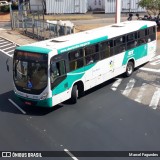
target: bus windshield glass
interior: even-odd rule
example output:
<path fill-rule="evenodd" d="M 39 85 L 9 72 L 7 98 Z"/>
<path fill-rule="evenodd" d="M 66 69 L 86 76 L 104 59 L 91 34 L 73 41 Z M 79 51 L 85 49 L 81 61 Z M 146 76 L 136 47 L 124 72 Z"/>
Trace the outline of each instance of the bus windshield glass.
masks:
<path fill-rule="evenodd" d="M 48 56 L 43 54 L 34 53 L 30 53 L 18 51 L 19 52 L 16 52 L 14 57 L 13 72 L 14 81 L 16 86 L 17 87 L 22 91 L 28 92 L 32 94 L 36 93 L 34 94 L 41 93 L 47 86 L 48 78 L 48 69 L 47 64 Z"/>

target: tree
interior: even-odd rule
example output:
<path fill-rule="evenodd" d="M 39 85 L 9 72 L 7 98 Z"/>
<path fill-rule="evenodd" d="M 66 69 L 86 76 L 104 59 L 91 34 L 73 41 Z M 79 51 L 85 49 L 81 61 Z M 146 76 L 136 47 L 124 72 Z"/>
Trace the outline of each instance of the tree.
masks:
<path fill-rule="evenodd" d="M 159 18 L 160 14 L 160 0 L 140 0 L 138 4 L 140 7 L 145 8 L 146 8 L 147 11 L 149 15 L 154 14 L 154 16 L 158 16 Z"/>

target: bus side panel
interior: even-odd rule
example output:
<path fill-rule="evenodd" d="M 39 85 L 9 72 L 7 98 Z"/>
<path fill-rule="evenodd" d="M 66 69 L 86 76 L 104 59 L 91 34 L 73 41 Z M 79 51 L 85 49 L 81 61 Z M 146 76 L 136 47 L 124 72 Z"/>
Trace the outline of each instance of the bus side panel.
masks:
<path fill-rule="evenodd" d="M 151 41 L 153 42 L 148 43 L 148 61 L 150 61 L 156 54 L 156 41 Z"/>
<path fill-rule="evenodd" d="M 148 49 L 147 44 L 143 44 L 145 45 L 142 45 L 133 49 L 131 49 L 125 52 L 124 59 L 123 58 L 123 63 L 121 64 L 126 65 L 127 65 L 127 64 L 130 59 L 134 59 L 135 61 L 135 67 L 136 67 L 146 62 L 147 62 L 147 47 Z"/>
<path fill-rule="evenodd" d="M 153 42 L 148 43 L 137 48 L 137 52 L 135 53 L 137 53 L 136 57 L 135 57 L 137 61 L 136 62 L 135 68 L 136 67 L 137 67 L 151 60 L 151 58 L 153 58 L 155 56 L 156 52 L 156 41 L 151 41 Z"/>
<path fill-rule="evenodd" d="M 81 80 L 84 75 L 84 69 L 82 68 L 80 69 L 75 71 L 67 74 L 67 76 L 65 80 L 64 80 L 57 86 L 52 90 L 52 102 L 53 106 L 62 102 L 70 98 L 71 97 L 71 93 L 73 85 L 78 81 Z"/>
<path fill-rule="evenodd" d="M 115 77 L 125 72 L 126 70 L 126 65 L 122 65 L 124 59 L 125 53 L 125 52 L 121 53 L 120 53 L 114 56 L 114 77 Z"/>
<path fill-rule="evenodd" d="M 135 67 L 139 66 L 147 62 L 148 60 L 147 53 L 148 55 L 148 44 L 143 44 L 145 45 L 142 45 L 136 48 L 135 54 L 134 57 L 136 61 L 135 62 Z"/>
<path fill-rule="evenodd" d="M 65 91 L 53 96 L 52 99 L 52 106 L 54 106 L 67 100 L 71 97 L 71 89 L 69 89 Z"/>
<path fill-rule="evenodd" d="M 113 66 L 114 62 L 114 58 L 113 56 L 108 58 L 107 58 L 96 63 L 91 64 L 85 67 L 85 90 L 87 90 L 106 81 L 112 78 L 113 78 L 114 74 L 113 73 L 114 69 Z"/>

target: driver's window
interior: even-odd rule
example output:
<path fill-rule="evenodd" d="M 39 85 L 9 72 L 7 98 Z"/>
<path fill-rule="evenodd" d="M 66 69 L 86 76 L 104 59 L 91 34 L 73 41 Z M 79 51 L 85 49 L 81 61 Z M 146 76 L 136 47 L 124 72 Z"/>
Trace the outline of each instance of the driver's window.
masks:
<path fill-rule="evenodd" d="M 60 61 L 58 62 L 51 62 L 51 70 L 50 74 L 51 78 L 51 83 L 53 83 L 55 79 L 66 74 L 65 63 L 65 61 Z"/>

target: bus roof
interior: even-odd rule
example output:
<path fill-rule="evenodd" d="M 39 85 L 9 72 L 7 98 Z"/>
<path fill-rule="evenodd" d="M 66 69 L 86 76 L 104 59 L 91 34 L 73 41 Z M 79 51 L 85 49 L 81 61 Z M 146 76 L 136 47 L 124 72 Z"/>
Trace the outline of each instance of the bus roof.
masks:
<path fill-rule="evenodd" d="M 143 21 L 140 20 L 136 21 L 128 21 L 120 23 L 98 28 L 73 34 L 60 37 L 43 41 L 38 42 L 23 46 L 18 47 L 17 50 L 21 50 L 35 52 L 40 52 L 46 54 L 53 50 L 57 50 L 58 52 L 58 54 L 72 50 L 77 48 L 82 47 L 99 42 L 105 40 L 115 37 L 132 32 L 138 30 L 144 29 L 151 26 L 155 26 L 156 24 L 155 22 L 149 21 Z"/>

